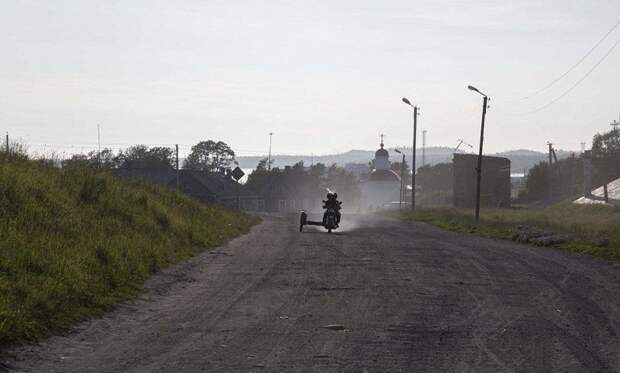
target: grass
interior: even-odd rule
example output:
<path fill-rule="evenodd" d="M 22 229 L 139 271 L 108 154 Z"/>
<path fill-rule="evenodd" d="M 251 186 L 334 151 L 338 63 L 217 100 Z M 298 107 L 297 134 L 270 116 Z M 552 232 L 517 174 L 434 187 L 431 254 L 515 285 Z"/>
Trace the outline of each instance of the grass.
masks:
<path fill-rule="evenodd" d="M 525 225 L 538 228 L 567 236 L 569 240 L 551 247 L 574 252 L 584 253 L 605 258 L 614 261 L 620 261 L 620 207 L 579 205 L 567 202 L 543 209 L 482 209 L 479 222 L 474 221 L 473 210 L 443 208 L 439 209 L 419 209 L 414 213 L 408 211 L 396 214 L 405 221 L 419 221 L 429 223 L 448 230 L 494 238 L 507 239 L 512 239 L 514 230 L 518 225 Z"/>
<path fill-rule="evenodd" d="M 139 294 L 146 279 L 158 270 L 221 244 L 249 230 L 259 219 L 241 213 L 197 203 L 171 189 L 118 180 L 106 173 L 85 169 L 59 169 L 44 163 L 0 153 L 0 347 L 30 341 L 65 329 L 80 320 L 102 314 L 114 304 Z"/>

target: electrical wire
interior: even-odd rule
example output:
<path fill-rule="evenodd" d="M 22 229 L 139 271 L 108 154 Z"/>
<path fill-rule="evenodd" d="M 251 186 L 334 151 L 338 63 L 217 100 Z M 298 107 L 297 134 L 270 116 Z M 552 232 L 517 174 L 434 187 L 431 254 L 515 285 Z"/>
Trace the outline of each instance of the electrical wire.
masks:
<path fill-rule="evenodd" d="M 528 99 L 535 96 L 551 87 L 566 76 L 584 61 L 604 40 L 620 25 L 620 20 L 618 20 L 614 26 L 589 50 L 582 58 L 573 65 L 565 72 L 557 78 L 549 83 L 544 87 L 532 93 L 527 96 L 522 98 L 522 100 Z"/>
<path fill-rule="evenodd" d="M 85 151 L 97 151 L 99 145 L 95 143 L 61 143 L 47 142 L 45 143 L 28 143 L 26 144 L 28 148 L 33 148 L 36 153 L 46 154 L 45 153 L 58 155 L 62 154 L 66 157 L 72 154 L 79 154 Z M 148 147 L 159 146 L 166 146 L 171 148 L 178 144 L 166 144 L 160 143 L 154 144 L 150 143 L 144 144 L 120 143 L 101 143 L 101 149 L 123 150 L 123 146 L 125 148 L 138 145 L 143 145 Z M 237 157 L 249 157 L 264 156 L 266 151 L 243 149 L 236 149 L 235 152 Z M 192 145 L 179 144 L 179 151 L 182 157 L 190 153 L 191 153 Z"/>
<path fill-rule="evenodd" d="M 577 81 L 569 88 L 560 95 L 546 104 L 532 111 L 522 114 L 525 115 L 533 114 L 545 109 L 564 97 L 569 93 L 588 77 L 611 53 L 620 43 L 620 38 L 613 45 L 599 61 L 581 78 Z"/>

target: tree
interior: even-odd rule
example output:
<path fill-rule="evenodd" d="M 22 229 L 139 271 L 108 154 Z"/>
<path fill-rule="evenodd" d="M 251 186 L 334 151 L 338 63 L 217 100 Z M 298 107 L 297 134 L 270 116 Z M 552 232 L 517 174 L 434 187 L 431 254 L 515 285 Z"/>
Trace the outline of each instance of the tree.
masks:
<path fill-rule="evenodd" d="M 529 201 L 544 200 L 550 197 L 554 200 L 559 200 L 567 198 L 575 198 L 583 192 L 583 159 L 573 155 L 567 158 L 561 159 L 551 165 L 544 161 L 540 162 L 533 167 L 529 169 L 525 182 L 525 188 L 519 195 L 519 199 L 525 202 Z"/>
<path fill-rule="evenodd" d="M 113 169 L 118 167 L 118 162 L 115 155 L 113 150 L 109 148 L 105 148 L 99 152 L 91 151 L 89 154 L 90 159 L 98 161 L 98 167 L 102 169 Z"/>
<path fill-rule="evenodd" d="M 255 170 L 249 175 L 246 186 L 267 199 L 273 192 L 280 198 L 284 197 L 292 199 L 304 199 L 318 203 L 325 195 L 326 190 L 331 190 L 339 193 L 339 198 L 344 201 L 348 208 L 353 208 L 358 201 L 360 192 L 357 179 L 354 175 L 335 165 L 327 167 L 320 162 L 308 168 L 304 166 L 303 162 L 299 162 L 291 166 L 287 166 L 283 169 L 274 168 L 270 171 L 266 170 L 267 159 L 262 159 L 258 164 Z"/>
<path fill-rule="evenodd" d="M 325 179 L 322 183 L 326 188 L 334 191 L 339 194 L 339 198 L 346 202 L 350 206 L 356 205 L 360 196 L 360 188 L 356 177 L 352 173 L 348 172 L 343 168 L 339 167 L 335 164 L 332 164 L 327 170 Z"/>
<path fill-rule="evenodd" d="M 70 158 L 62 161 L 62 168 L 73 167 L 81 167 L 98 168 L 107 170 L 117 168 L 119 165 L 119 161 L 118 156 L 115 155 L 112 149 L 108 148 L 103 148 L 100 152 L 93 150 L 86 154 L 75 154 Z"/>
<path fill-rule="evenodd" d="M 612 130 L 603 134 L 597 134 L 593 137 L 592 146 L 592 156 L 596 158 L 619 157 L 620 155 L 620 131 L 616 130 Z"/>
<path fill-rule="evenodd" d="M 319 180 L 324 176 L 326 169 L 326 168 L 325 164 L 319 162 L 311 166 L 309 172 L 311 177 L 315 179 L 315 180 Z"/>
<path fill-rule="evenodd" d="M 544 199 L 548 197 L 548 189 L 550 168 L 547 162 L 542 161 L 529 169 L 525 185 L 525 193 L 524 197 L 531 200 Z"/>
<path fill-rule="evenodd" d="M 265 158 L 261 159 L 257 165 L 255 171 L 266 171 L 268 170 L 268 166 L 270 167 L 274 162 L 274 158 L 273 160 L 272 158 L 270 162 L 266 156 Z M 268 164 L 269 162 L 269 166 Z"/>
<path fill-rule="evenodd" d="M 416 183 L 421 189 L 423 193 L 430 193 L 436 191 L 451 191 L 453 188 L 453 163 L 439 163 L 432 166 L 428 164 L 419 168 L 416 177 Z"/>
<path fill-rule="evenodd" d="M 174 152 L 171 148 L 163 147 L 148 147 L 145 145 L 137 145 L 118 152 L 120 153 L 115 158 L 119 168 L 168 168 L 174 166 Z"/>
<path fill-rule="evenodd" d="M 596 184 L 606 183 L 620 176 L 620 131 L 616 130 L 612 130 L 602 134 L 597 134 L 593 137 L 592 146 L 592 155 L 594 167 L 594 180 Z"/>
<path fill-rule="evenodd" d="M 221 141 L 216 142 L 211 140 L 202 141 L 192 147 L 191 152 L 184 162 L 183 168 L 195 170 L 210 171 L 218 170 L 223 167 L 227 167 L 235 160 L 235 153 L 227 144 Z"/>
<path fill-rule="evenodd" d="M 404 162 L 404 175 L 405 176 L 401 175 L 401 162 L 395 162 L 391 163 L 391 170 L 396 172 L 397 173 L 402 177 L 409 177 L 410 173 L 410 169 L 408 164 L 406 160 Z"/>

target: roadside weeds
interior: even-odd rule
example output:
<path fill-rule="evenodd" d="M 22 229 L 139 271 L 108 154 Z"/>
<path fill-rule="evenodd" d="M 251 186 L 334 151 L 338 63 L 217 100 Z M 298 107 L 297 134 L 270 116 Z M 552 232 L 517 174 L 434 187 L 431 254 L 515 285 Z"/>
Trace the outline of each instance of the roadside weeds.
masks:
<path fill-rule="evenodd" d="M 620 262 L 620 208 L 604 206 L 586 206 L 564 203 L 545 209 L 530 210 L 524 209 L 482 209 L 480 221 L 476 221 L 471 210 L 449 208 L 419 209 L 414 212 L 408 211 L 389 212 L 385 214 L 406 221 L 417 221 L 431 224 L 447 230 L 492 238 L 496 238 L 590 255 L 604 258 L 611 261 Z"/>

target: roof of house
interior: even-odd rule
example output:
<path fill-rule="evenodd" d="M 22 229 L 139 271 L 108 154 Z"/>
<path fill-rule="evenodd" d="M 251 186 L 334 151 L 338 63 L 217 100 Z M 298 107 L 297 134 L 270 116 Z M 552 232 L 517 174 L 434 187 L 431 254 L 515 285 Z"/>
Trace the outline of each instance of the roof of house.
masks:
<path fill-rule="evenodd" d="M 237 190 L 237 183 L 227 175 L 217 172 L 209 172 L 183 169 L 185 170 L 179 170 L 179 175 L 182 179 L 186 177 L 190 177 L 197 181 L 203 187 L 218 198 L 223 198 L 236 196 Z M 149 183 L 161 185 L 174 185 L 176 182 L 176 170 L 165 168 L 119 168 L 111 171 L 115 176 L 143 181 Z"/>
<path fill-rule="evenodd" d="M 367 180 L 370 181 L 391 181 L 400 182 L 400 177 L 398 174 L 391 170 L 374 170 L 374 171 L 370 173 Z"/>
<path fill-rule="evenodd" d="M 237 183 L 228 176 L 219 172 L 207 172 L 191 170 L 180 170 L 185 175 L 189 175 L 194 178 L 219 198 L 222 198 L 236 196 L 237 190 Z"/>
<path fill-rule="evenodd" d="M 604 187 L 602 186 L 595 189 L 591 192 L 592 196 L 588 197 L 583 196 L 578 199 L 574 201 L 574 203 L 581 204 L 606 204 L 604 197 Z M 608 195 L 608 200 L 607 204 L 620 205 L 620 178 L 607 183 L 607 187 Z"/>
<path fill-rule="evenodd" d="M 176 178 L 176 173 L 173 169 L 167 168 L 121 168 L 112 170 L 112 174 L 119 177 L 134 179 L 143 181 L 149 183 L 163 185 L 167 185 Z"/>

